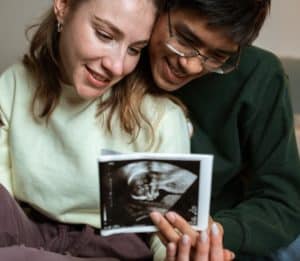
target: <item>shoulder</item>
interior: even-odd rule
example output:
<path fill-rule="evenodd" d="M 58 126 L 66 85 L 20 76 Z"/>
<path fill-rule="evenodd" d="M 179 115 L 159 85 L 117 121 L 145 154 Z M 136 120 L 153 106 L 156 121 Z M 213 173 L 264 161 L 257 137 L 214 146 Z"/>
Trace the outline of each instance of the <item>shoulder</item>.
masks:
<path fill-rule="evenodd" d="M 28 73 L 25 67 L 21 64 L 15 64 L 10 67 L 3 72 L 0 77 L 0 107 L 4 112 L 5 113 L 9 115 L 14 102 L 16 99 L 16 95 L 18 95 L 18 97 L 22 96 L 28 93 L 27 88 L 23 88 L 29 86 L 29 82 L 30 78 Z"/>
<path fill-rule="evenodd" d="M 250 47 L 245 47 L 241 53 L 241 56 L 239 69 L 242 73 L 247 74 L 256 73 L 256 74 L 268 72 L 268 74 L 273 73 L 279 73 L 283 74 L 284 72 L 282 64 L 279 58 L 273 53 L 267 50 L 263 49 L 253 46 L 248 46 Z"/>
<path fill-rule="evenodd" d="M 142 107 L 143 113 L 145 113 L 148 117 L 153 118 L 153 116 L 155 116 L 161 118 L 167 115 L 174 115 L 172 116 L 178 115 L 178 117 L 183 117 L 184 113 L 180 106 L 176 104 L 170 99 L 166 97 L 162 96 L 146 95 L 143 100 Z"/>
<path fill-rule="evenodd" d="M 285 72 L 282 64 L 280 60 L 276 55 L 271 52 L 254 46 L 250 46 L 245 49 L 241 56 L 241 61 L 239 70 L 237 70 L 236 75 L 239 81 L 240 85 L 244 87 L 245 94 L 253 97 L 253 99 L 259 99 L 260 96 L 263 102 L 269 100 L 273 98 L 275 99 L 278 93 L 282 93 L 287 92 L 289 84 L 288 82 L 288 78 Z"/>
<path fill-rule="evenodd" d="M 181 107 L 177 104 L 167 97 L 161 96 L 146 95 L 142 106 L 143 112 L 146 116 L 151 122 L 152 126 L 157 130 L 164 130 L 165 128 L 169 129 L 172 128 L 183 129 L 188 132 L 191 137 L 193 131 L 192 125 L 189 119 Z"/>
<path fill-rule="evenodd" d="M 147 119 L 151 124 L 154 131 L 155 138 L 152 147 L 153 151 L 165 152 L 174 153 L 186 153 L 190 152 L 190 138 L 191 134 L 190 127 L 190 122 L 183 111 L 180 106 L 175 103 L 168 97 L 147 95 L 143 101 L 142 108 L 143 112 Z"/>
<path fill-rule="evenodd" d="M 287 78 L 280 60 L 275 54 L 266 50 L 253 46 L 243 47 L 241 52 L 240 59 L 237 69 L 230 73 L 222 75 L 213 73 L 198 78 L 187 84 L 184 88 L 180 89 L 177 93 L 188 105 L 192 104 L 197 107 L 200 99 L 205 102 L 213 96 L 211 95 L 224 95 L 224 99 L 227 98 L 231 100 L 235 97 L 251 94 L 262 91 L 262 89 L 269 89 L 271 84 L 275 88 L 283 88 L 286 84 L 286 78 Z M 277 81 L 273 85 L 272 81 Z"/>
<path fill-rule="evenodd" d="M 29 79 L 29 75 L 26 69 L 23 64 L 19 63 L 13 65 L 7 69 L 1 74 L 0 79 L 0 83 L 1 93 L 6 92 L 8 93 L 13 91 L 14 88 L 19 85 L 27 84 Z"/>
<path fill-rule="evenodd" d="M 15 79 L 19 78 L 23 78 L 27 76 L 27 71 L 23 64 L 21 63 L 17 63 L 7 68 L 1 75 L 1 79 L 6 79 L 15 78 Z"/>

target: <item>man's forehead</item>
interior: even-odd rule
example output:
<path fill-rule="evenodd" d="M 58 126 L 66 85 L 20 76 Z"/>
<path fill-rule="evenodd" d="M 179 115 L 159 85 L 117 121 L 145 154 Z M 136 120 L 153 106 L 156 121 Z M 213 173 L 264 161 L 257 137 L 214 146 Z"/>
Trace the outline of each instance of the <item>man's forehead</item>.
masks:
<path fill-rule="evenodd" d="M 199 43 L 199 45 L 204 44 L 213 49 L 215 49 L 229 55 L 234 54 L 239 48 L 238 44 L 237 44 L 227 36 L 226 32 L 226 28 L 208 26 L 208 22 L 207 17 L 196 12 L 192 10 L 180 9 L 176 9 L 170 13 L 172 25 L 179 31 L 189 36 L 189 39 Z"/>

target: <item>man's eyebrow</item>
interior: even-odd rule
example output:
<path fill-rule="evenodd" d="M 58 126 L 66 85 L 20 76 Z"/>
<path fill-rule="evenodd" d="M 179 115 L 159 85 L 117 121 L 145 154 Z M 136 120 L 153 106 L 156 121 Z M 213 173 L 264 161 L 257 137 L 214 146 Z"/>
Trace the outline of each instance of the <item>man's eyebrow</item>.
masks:
<path fill-rule="evenodd" d="M 190 29 L 187 25 L 182 23 L 178 23 L 176 26 L 177 30 L 178 30 L 186 36 L 193 45 L 197 46 L 201 46 L 205 45 L 204 41 Z M 213 51 L 217 53 L 221 53 L 225 55 L 231 56 L 237 54 L 238 50 L 229 50 L 212 48 Z M 210 47 L 208 46 L 207 46 L 208 48 Z"/>
<path fill-rule="evenodd" d="M 225 54 L 223 55 L 232 56 L 238 54 L 239 50 L 239 47 L 238 49 L 233 51 L 233 50 L 216 49 L 214 49 L 215 52 Z"/>
<path fill-rule="evenodd" d="M 179 32 L 184 35 L 184 36 L 188 38 L 189 42 L 193 43 L 195 45 L 202 45 L 203 41 L 195 34 L 194 33 L 186 24 L 179 22 L 175 25 L 175 27 L 177 30 L 177 32 Z"/>

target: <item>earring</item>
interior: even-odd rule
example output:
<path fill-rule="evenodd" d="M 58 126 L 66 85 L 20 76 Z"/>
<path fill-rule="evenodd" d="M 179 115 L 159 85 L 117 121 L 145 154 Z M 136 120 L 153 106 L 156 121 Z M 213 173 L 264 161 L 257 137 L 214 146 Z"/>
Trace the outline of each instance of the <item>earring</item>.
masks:
<path fill-rule="evenodd" d="M 62 23 L 58 21 L 57 24 L 57 32 L 60 33 L 62 31 L 63 27 L 63 23 Z"/>

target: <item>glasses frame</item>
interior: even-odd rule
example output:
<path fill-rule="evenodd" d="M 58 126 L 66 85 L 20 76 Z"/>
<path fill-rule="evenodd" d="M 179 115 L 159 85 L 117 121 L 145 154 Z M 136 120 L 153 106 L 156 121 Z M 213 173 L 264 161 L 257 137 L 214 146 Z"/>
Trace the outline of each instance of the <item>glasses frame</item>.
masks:
<path fill-rule="evenodd" d="M 200 59 L 201 63 L 205 70 L 216 73 L 221 74 L 225 74 L 230 72 L 234 70 L 238 67 L 240 60 L 241 49 L 239 45 L 237 52 L 235 52 L 237 53 L 232 55 L 219 67 L 215 68 L 211 68 L 206 64 L 207 60 L 211 59 L 212 60 L 217 60 L 215 59 L 207 56 L 203 54 L 197 49 L 192 46 L 189 47 L 195 52 L 193 54 L 187 55 L 183 53 L 178 50 L 171 44 L 169 42 L 172 38 L 179 42 L 172 30 L 172 24 L 171 22 L 170 7 L 167 11 L 168 20 L 168 24 L 169 38 L 166 42 L 165 44 L 169 50 L 181 57 L 190 58 L 194 57 L 198 57 Z M 231 61 L 234 60 L 233 65 L 228 62 Z"/>

